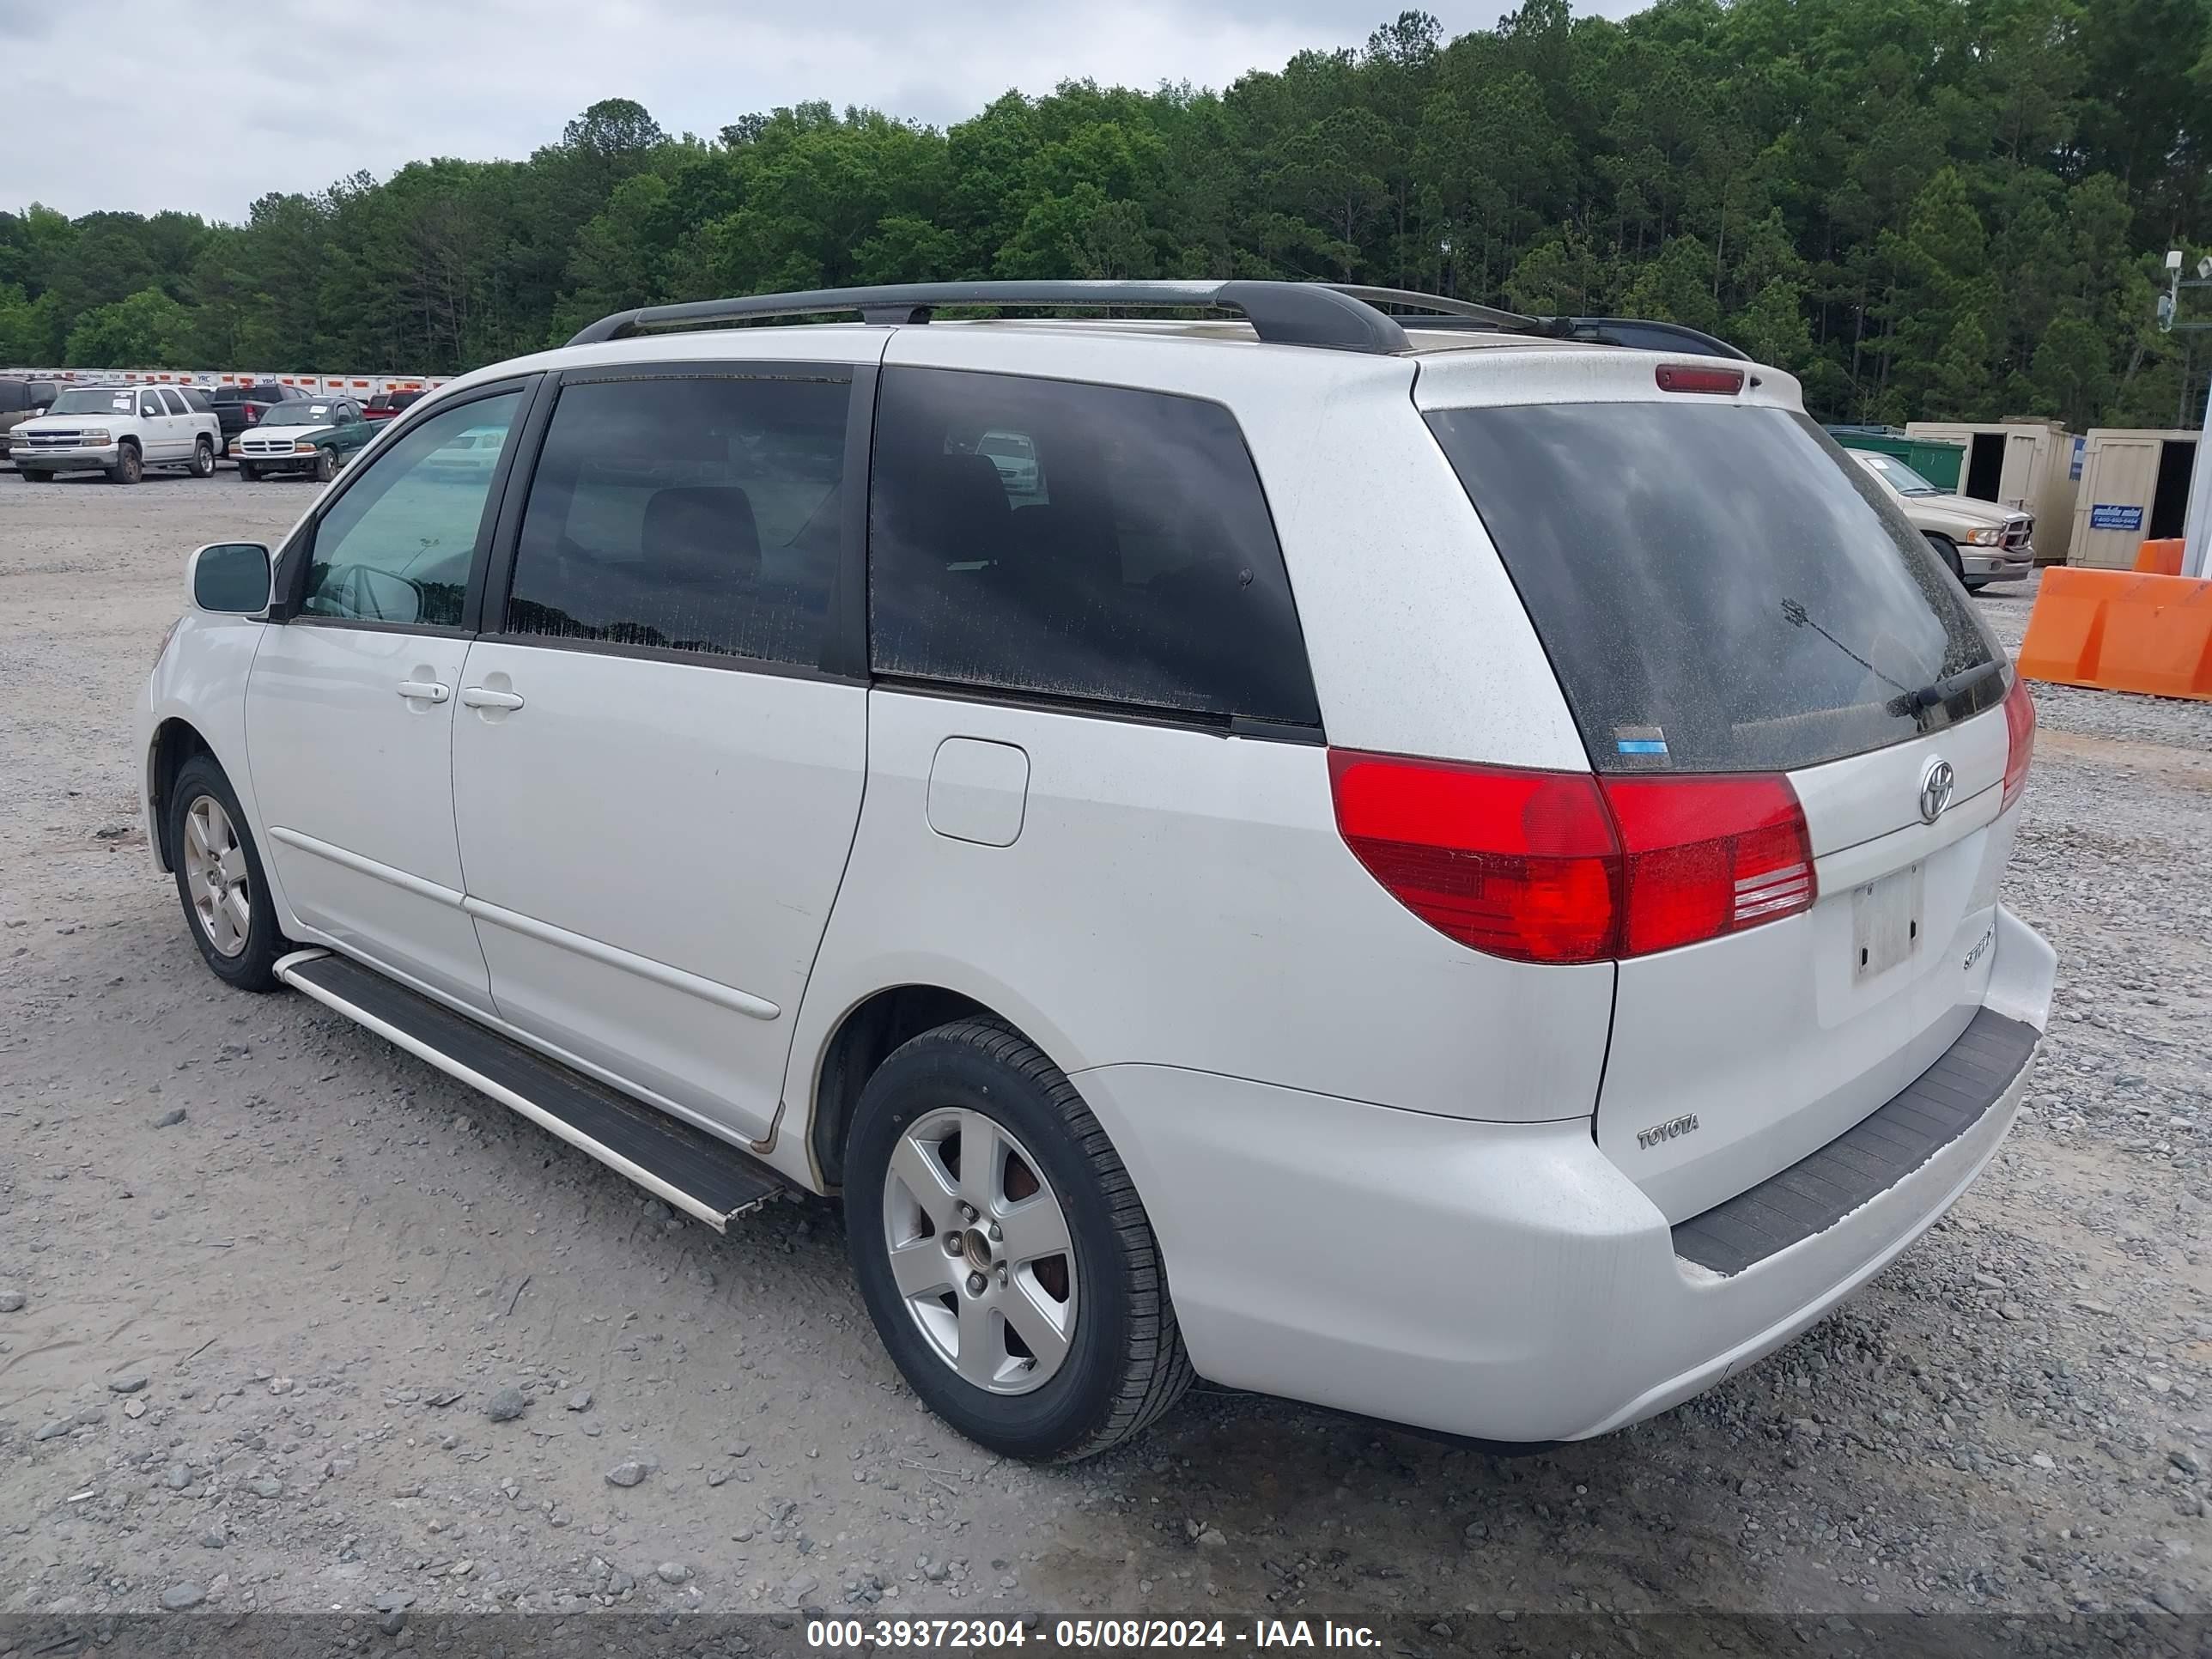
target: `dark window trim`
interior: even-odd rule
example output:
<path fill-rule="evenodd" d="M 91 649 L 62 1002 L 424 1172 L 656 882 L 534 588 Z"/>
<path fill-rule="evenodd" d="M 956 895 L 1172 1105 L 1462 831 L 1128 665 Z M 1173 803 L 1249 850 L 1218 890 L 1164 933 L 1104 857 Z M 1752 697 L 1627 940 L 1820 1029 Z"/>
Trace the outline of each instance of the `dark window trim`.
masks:
<path fill-rule="evenodd" d="M 512 441 L 505 446 L 490 483 L 471 559 L 470 582 L 460 625 L 392 624 L 361 619 L 313 617 L 300 611 L 319 526 L 332 508 L 372 469 L 357 462 L 344 472 L 331 490 L 282 550 L 278 558 L 292 562 L 281 579 L 279 600 L 270 608 L 268 621 L 287 624 L 339 625 L 466 638 L 477 630 L 471 625 L 471 599 L 478 593 L 498 511 L 519 446 Z M 491 398 L 521 393 L 522 407 L 514 432 L 526 427 L 542 392 L 546 375 L 532 374 L 487 383 L 456 398 L 441 400 L 431 416 Z"/>
<path fill-rule="evenodd" d="M 622 641 L 503 632 L 484 632 L 477 636 L 482 642 L 529 648 L 562 651 L 765 675 L 827 684 L 866 686 L 866 679 L 809 665 L 729 653 L 636 645 Z"/>
<path fill-rule="evenodd" d="M 514 441 L 502 459 L 503 475 L 495 481 L 498 496 L 492 505 L 489 535 L 481 538 L 464 604 L 463 623 L 467 633 L 477 636 L 503 623 L 507 592 L 520 524 L 535 474 L 539 453 L 557 398 L 557 374 L 538 375 L 516 426 Z M 415 413 L 410 409 L 389 424 L 397 425 Z"/>
<path fill-rule="evenodd" d="M 1309 726 L 1250 716 L 1180 710 L 1158 705 L 1121 703 L 1103 699 L 1049 694 L 957 681 L 878 672 L 870 682 L 874 690 L 968 703 L 984 704 L 1209 734 L 1312 746 L 1327 744 L 1326 732 L 1321 724 Z"/>
<path fill-rule="evenodd" d="M 449 638 L 469 637 L 468 630 L 459 627 L 435 624 L 398 623 L 372 619 L 297 615 L 291 617 L 288 625 L 301 625 L 331 629 Z"/>
<path fill-rule="evenodd" d="M 530 410 L 517 462 L 526 447 L 528 462 L 502 503 L 483 583 L 473 582 L 465 617 L 476 634 L 489 641 L 616 655 L 845 684 L 867 684 L 866 488 L 856 514 L 847 504 L 823 650 L 816 665 L 554 635 L 510 634 L 503 629 L 520 527 L 560 392 L 570 385 L 618 383 L 651 380 L 762 380 L 849 384 L 851 388 L 844 458 L 847 476 L 867 481 L 878 369 L 874 363 L 708 361 L 691 362 L 596 366 L 549 374 Z"/>

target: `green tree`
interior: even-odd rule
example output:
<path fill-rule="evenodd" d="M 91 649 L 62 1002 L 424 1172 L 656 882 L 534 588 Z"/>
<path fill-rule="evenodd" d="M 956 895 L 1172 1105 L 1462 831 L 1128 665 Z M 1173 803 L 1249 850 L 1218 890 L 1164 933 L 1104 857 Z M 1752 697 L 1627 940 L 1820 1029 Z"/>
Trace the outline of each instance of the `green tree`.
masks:
<path fill-rule="evenodd" d="M 189 309 L 156 288 L 149 288 L 85 314 L 67 334 L 66 362 L 69 367 L 101 368 L 187 368 L 197 335 L 196 321 Z"/>

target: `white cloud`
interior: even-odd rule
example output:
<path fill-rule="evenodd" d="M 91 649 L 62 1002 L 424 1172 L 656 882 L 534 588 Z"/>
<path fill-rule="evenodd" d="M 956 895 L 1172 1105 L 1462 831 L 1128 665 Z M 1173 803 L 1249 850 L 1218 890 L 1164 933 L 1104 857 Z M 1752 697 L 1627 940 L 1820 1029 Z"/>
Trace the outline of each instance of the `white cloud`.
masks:
<path fill-rule="evenodd" d="M 11 108 L 32 113 L 0 148 L 0 206 L 41 201 L 67 212 L 177 208 L 234 221 L 261 193 L 315 190 L 363 167 L 382 176 L 411 159 L 519 157 L 557 137 L 566 119 L 601 97 L 635 98 L 669 131 L 710 134 L 741 113 L 817 98 L 941 124 L 963 118 L 1010 87 L 1036 94 L 1068 77 L 1150 88 L 1165 80 L 1220 87 L 1252 68 L 1278 68 L 1298 49 L 1357 45 L 1398 9 L 1389 0 L 1218 1 L 1201 8 L 1153 0 L 1113 5 L 942 0 L 928 8 L 868 0 L 834 10 L 686 0 L 390 0 L 331 7 L 286 3 L 220 9 L 218 27 L 176 27 L 173 4 L 114 0 L 96 24 L 0 0 L 0 56 L 8 59 Z M 1494 24 L 1504 0 L 1435 6 L 1449 34 Z M 1621 16 L 1646 0 L 1584 0 L 1577 9 Z"/>

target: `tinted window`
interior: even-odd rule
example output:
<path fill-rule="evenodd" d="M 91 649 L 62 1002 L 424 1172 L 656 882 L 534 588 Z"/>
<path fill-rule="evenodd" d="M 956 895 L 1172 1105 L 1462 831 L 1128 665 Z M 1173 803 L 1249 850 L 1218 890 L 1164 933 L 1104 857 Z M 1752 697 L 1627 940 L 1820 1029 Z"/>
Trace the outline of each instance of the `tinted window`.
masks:
<path fill-rule="evenodd" d="M 189 408 L 195 412 L 212 412 L 212 406 L 206 393 L 198 389 L 186 389 L 182 394 Z"/>
<path fill-rule="evenodd" d="M 0 380 L 0 414 L 16 413 L 27 410 L 30 406 L 27 386 L 21 382 Z"/>
<path fill-rule="evenodd" d="M 1160 393 L 953 371 L 893 368 L 884 374 L 878 405 L 871 512 L 871 634 L 874 666 L 882 672 L 1059 696 L 1313 725 L 1319 715 L 1286 575 L 1256 474 L 1233 418 L 1218 404 Z"/>
<path fill-rule="evenodd" d="M 325 514 L 315 532 L 302 611 L 303 615 L 443 626 L 459 626 L 474 551 L 496 460 L 520 407 L 520 393 L 508 393 L 464 404 L 437 413 L 381 454 Z"/>
<path fill-rule="evenodd" d="M 156 392 L 142 392 L 138 396 L 137 409 L 137 415 L 142 418 L 161 417 L 166 412 Z"/>
<path fill-rule="evenodd" d="M 736 377 L 641 380 L 569 385 L 562 391 L 535 473 L 515 560 L 506 631 L 811 665 L 819 662 L 842 537 L 842 485 L 849 381 Z"/>
<path fill-rule="evenodd" d="M 1600 769 L 1790 769 L 1873 749 L 1994 706 L 2006 690 L 1999 654 L 1965 597 L 1892 498 L 1803 416 L 1771 408 L 1647 403 L 1598 403 L 1439 411 L 1427 417 L 1486 526 L 1545 645 L 1594 763 Z M 1915 718 L 1912 694 L 1941 685 L 1952 695 Z"/>
<path fill-rule="evenodd" d="M 167 412 L 172 415 L 185 415 L 190 413 L 190 408 L 179 392 L 165 389 L 160 394 Z"/>

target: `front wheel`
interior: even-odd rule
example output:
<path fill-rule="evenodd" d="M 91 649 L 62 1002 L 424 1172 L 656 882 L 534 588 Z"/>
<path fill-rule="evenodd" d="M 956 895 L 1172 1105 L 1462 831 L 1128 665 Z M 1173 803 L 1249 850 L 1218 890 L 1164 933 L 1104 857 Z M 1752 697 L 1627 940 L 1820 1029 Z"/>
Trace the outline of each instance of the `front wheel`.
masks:
<path fill-rule="evenodd" d="M 167 847 L 188 927 L 208 966 L 218 977 L 234 988 L 258 992 L 276 988 L 273 963 L 288 947 L 279 929 L 261 861 L 235 795 L 224 772 L 204 753 L 188 761 L 177 775 L 167 805 Z"/>
<path fill-rule="evenodd" d="M 260 476 L 258 470 L 254 465 L 241 460 L 238 465 L 238 475 L 241 481 L 249 482 L 257 482 Z"/>
<path fill-rule="evenodd" d="M 1965 576 L 1962 562 L 1955 544 L 1948 538 L 1930 532 L 1925 532 L 1925 538 L 1954 577 L 1964 585 Z"/>
<path fill-rule="evenodd" d="M 327 447 L 317 449 L 313 469 L 313 477 L 318 483 L 327 483 L 335 477 L 338 468 L 335 452 Z"/>
<path fill-rule="evenodd" d="M 939 1027 L 904 1043 L 870 1077 L 854 1115 L 845 1165 L 848 1248 L 869 1314 L 896 1364 L 923 1401 L 963 1434 L 1000 1455 L 1032 1461 L 1073 1461 L 1103 1451 L 1146 1428 L 1179 1398 L 1192 1378 L 1149 1218 L 1110 1142 L 1069 1079 L 1027 1040 L 996 1023 L 977 1020 Z"/>
<path fill-rule="evenodd" d="M 117 461 L 107 475 L 111 481 L 118 484 L 135 485 L 140 482 L 143 475 L 143 459 L 137 447 L 125 443 L 120 449 Z"/>
<path fill-rule="evenodd" d="M 205 479 L 212 477 L 216 471 L 216 459 L 213 446 L 204 437 L 196 443 L 190 467 L 191 475 L 197 478 Z"/>

